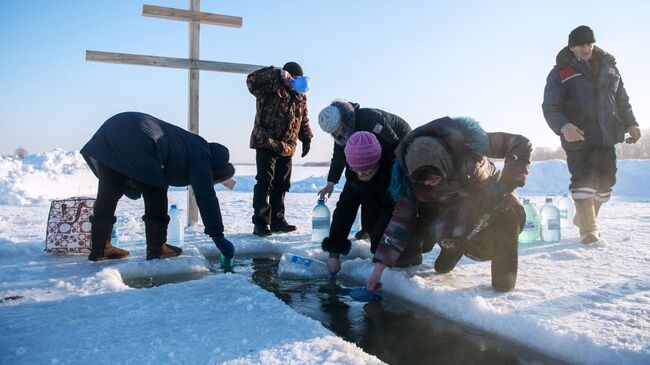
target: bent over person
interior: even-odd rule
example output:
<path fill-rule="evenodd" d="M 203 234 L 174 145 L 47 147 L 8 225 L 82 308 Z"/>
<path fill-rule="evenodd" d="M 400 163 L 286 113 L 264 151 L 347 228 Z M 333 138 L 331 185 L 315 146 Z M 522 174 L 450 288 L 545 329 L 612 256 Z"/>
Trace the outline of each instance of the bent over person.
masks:
<path fill-rule="evenodd" d="M 412 234 L 423 226 L 432 238 L 441 248 L 434 267 L 437 272 L 446 273 L 452 270 L 463 255 L 479 261 L 491 260 L 492 286 L 499 291 L 507 292 L 515 288 L 518 265 L 518 237 L 525 221 L 524 209 L 514 194 L 514 189 L 524 185 L 530 164 L 531 144 L 524 136 L 505 133 L 487 133 L 472 118 L 455 118 L 443 117 L 415 129 L 403 139 L 396 151 L 396 163 L 390 188 L 396 203 L 392 217 L 374 255 L 375 268 L 367 282 L 367 290 L 377 290 L 380 286 L 380 278 L 385 267 L 394 265 L 405 252 Z M 488 158 L 505 158 L 503 171 L 499 171 Z"/>
<path fill-rule="evenodd" d="M 259 236 L 268 236 L 275 232 L 290 232 L 296 230 L 296 226 L 288 224 L 285 218 L 285 194 L 289 191 L 292 168 L 292 157 L 295 152 L 298 138 L 302 143 L 301 157 L 305 157 L 309 151 L 313 135 L 309 125 L 307 106 L 306 90 L 296 89 L 291 81 L 303 76 L 303 71 L 300 65 L 294 62 L 287 62 L 282 69 L 271 66 L 255 71 L 248 75 L 246 83 L 249 90 L 256 98 L 256 113 L 254 126 L 250 138 L 250 148 L 256 149 L 256 164 L 257 170 L 253 196 L 253 211 L 252 222 L 254 226 L 253 234 Z"/>
<path fill-rule="evenodd" d="M 567 163 L 571 178 L 569 187 L 576 206 L 576 215 L 575 222 L 579 229 L 582 242 L 589 245 L 600 239 L 596 219 L 602 204 L 609 200 L 616 181 L 616 154 L 614 146 L 623 141 L 629 144 L 634 144 L 640 139 L 641 133 L 634 115 L 620 74 L 613 56 L 594 45 L 596 39 L 593 32 L 588 26 L 579 26 L 570 33 L 568 43 L 557 55 L 555 67 L 551 70 L 547 78 L 542 107 L 545 118 L 550 128 L 560 137 L 562 146 L 567 155 Z M 630 136 L 624 140 L 626 131 Z"/>
<path fill-rule="evenodd" d="M 346 165 L 344 149 L 352 134 L 359 131 L 365 131 L 373 133 L 381 143 L 383 153 L 393 155 L 393 151 L 402 139 L 411 129 L 408 123 L 398 116 L 382 110 L 373 108 L 361 108 L 359 104 L 342 100 L 334 101 L 319 113 L 318 120 L 320 128 L 334 138 L 333 153 L 327 179 L 327 185 L 318 192 L 321 199 L 332 194 L 335 186 L 339 181 L 345 168 L 346 181 L 356 181 L 355 173 Z M 362 230 L 355 235 L 356 239 L 368 238 L 368 234 L 371 229 L 368 226 L 368 210 L 361 207 L 361 226 Z"/>
<path fill-rule="evenodd" d="M 147 260 L 174 257 L 182 254 L 182 248 L 167 244 L 167 231 L 169 222 L 167 190 L 169 186 L 192 186 L 205 229 L 223 255 L 229 258 L 234 256 L 234 245 L 225 238 L 219 203 L 213 186 L 234 176 L 234 166 L 229 163 L 229 150 L 219 143 L 209 143 L 199 136 L 147 114 L 136 112 L 126 112 L 115 115 L 106 121 L 80 151 L 93 172 L 99 179 L 97 197 L 91 219 L 92 243 L 89 261 L 97 261 L 122 258 L 129 255 L 129 251 L 111 246 L 111 232 L 116 219 L 114 215 L 119 199 L 124 195 L 132 199 L 138 199 L 141 195 L 144 200 L 144 216 Z"/>

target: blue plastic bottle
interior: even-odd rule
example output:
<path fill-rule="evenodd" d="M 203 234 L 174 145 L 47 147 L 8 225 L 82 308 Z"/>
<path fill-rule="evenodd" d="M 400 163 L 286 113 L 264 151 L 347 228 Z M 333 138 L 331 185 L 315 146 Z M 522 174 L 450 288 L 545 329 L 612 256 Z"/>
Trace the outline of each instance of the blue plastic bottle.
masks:
<path fill-rule="evenodd" d="M 317 205 L 313 208 L 312 217 L 312 242 L 316 243 L 320 243 L 329 235 L 330 221 L 330 212 L 328 208 L 325 204 L 325 199 L 319 199 Z"/>
<path fill-rule="evenodd" d="M 540 220 L 541 224 L 540 229 L 540 237 L 543 242 L 559 242 L 561 238 L 560 225 L 560 211 L 553 203 L 552 195 L 546 195 L 546 204 L 541 207 L 540 212 Z"/>

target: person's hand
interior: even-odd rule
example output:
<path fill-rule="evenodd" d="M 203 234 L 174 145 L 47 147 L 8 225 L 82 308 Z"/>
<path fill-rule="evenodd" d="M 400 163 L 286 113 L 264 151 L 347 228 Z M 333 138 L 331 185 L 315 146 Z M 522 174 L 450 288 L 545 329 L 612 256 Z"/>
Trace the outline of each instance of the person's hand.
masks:
<path fill-rule="evenodd" d="M 632 126 L 627 129 L 627 132 L 630 136 L 625 139 L 626 144 L 634 144 L 638 142 L 638 141 L 641 137 L 641 132 L 639 127 L 637 126 Z"/>
<path fill-rule="evenodd" d="M 290 73 L 288 71 L 284 70 L 280 70 L 280 76 L 282 80 L 286 80 L 291 78 L 292 77 Z"/>
<path fill-rule="evenodd" d="M 310 141 L 304 141 L 306 142 L 302 142 L 302 152 L 301 157 L 304 157 L 309 153 L 310 149 Z"/>
<path fill-rule="evenodd" d="M 341 270 L 340 259 L 335 257 L 330 257 L 328 260 L 327 266 L 330 273 L 331 274 L 335 274 L 339 272 Z"/>
<path fill-rule="evenodd" d="M 334 190 L 334 185 L 336 184 L 332 182 L 328 182 L 326 186 L 318 192 L 318 196 L 319 195 L 321 200 L 325 199 L 325 195 L 327 194 L 328 199 L 332 194 Z"/>
<path fill-rule="evenodd" d="M 383 272 L 386 266 L 383 263 L 377 262 L 373 271 L 367 280 L 366 289 L 373 292 L 378 291 L 382 286 L 380 279 Z"/>
<path fill-rule="evenodd" d="M 562 134 L 567 142 L 572 142 L 583 141 L 585 140 L 584 136 L 584 132 L 573 124 L 571 123 L 567 123 L 559 130 Z"/>
<path fill-rule="evenodd" d="M 221 254 L 228 258 L 233 258 L 235 253 L 235 249 L 233 244 L 227 239 L 225 238 L 223 234 L 218 236 L 213 236 L 212 238 L 217 248 L 220 250 Z"/>

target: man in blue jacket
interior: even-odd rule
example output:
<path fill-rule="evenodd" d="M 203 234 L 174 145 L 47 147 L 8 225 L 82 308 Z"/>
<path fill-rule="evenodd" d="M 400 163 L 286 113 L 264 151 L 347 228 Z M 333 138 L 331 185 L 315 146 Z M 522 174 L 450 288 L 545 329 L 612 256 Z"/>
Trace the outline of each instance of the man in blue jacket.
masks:
<path fill-rule="evenodd" d="M 219 143 L 209 143 L 199 136 L 147 114 L 136 112 L 124 112 L 111 117 L 104 123 L 80 152 L 99 181 L 97 197 L 91 219 L 92 244 L 89 261 L 97 261 L 122 258 L 129 255 L 128 251 L 110 245 L 112 227 L 117 219 L 114 215 L 118 201 L 124 195 L 133 199 L 143 196 L 145 208 L 144 216 L 147 251 L 146 260 L 174 257 L 181 254 L 182 249 L 166 243 L 169 218 L 167 211 L 167 190 L 169 186 L 192 186 L 205 228 L 205 233 L 211 237 L 224 256 L 230 258 L 234 257 L 234 248 L 231 242 L 224 237 L 224 229 L 218 200 L 215 193 L 214 184 L 228 179 L 234 175 L 234 167 L 229 162 L 229 150 Z"/>
<path fill-rule="evenodd" d="M 557 54 L 555 66 L 548 75 L 542 107 L 545 119 L 550 127 L 561 139 L 562 146 L 567 155 L 567 163 L 571 177 L 570 190 L 576 206 L 576 223 L 579 227 L 582 243 L 589 244 L 596 242 L 600 237 L 596 222 L 596 218 L 602 204 L 610 199 L 612 189 L 616 181 L 616 155 L 614 145 L 624 141 L 629 144 L 634 144 L 640 139 L 641 134 L 613 56 L 594 45 L 595 39 L 593 31 L 589 27 L 582 25 L 570 32 L 568 45 Z M 624 139 L 626 131 L 630 136 Z"/>

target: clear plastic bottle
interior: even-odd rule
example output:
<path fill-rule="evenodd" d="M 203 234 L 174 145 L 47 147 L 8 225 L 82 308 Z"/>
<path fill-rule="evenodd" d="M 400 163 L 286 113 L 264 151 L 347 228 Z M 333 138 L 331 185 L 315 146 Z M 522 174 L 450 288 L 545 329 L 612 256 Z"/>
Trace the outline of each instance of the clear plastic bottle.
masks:
<path fill-rule="evenodd" d="M 574 226 L 573 221 L 575 214 L 575 207 L 572 199 L 567 196 L 569 195 L 565 193 L 563 196 L 559 197 L 557 201 L 557 206 L 559 210 L 560 214 L 560 228 L 569 228 Z"/>
<path fill-rule="evenodd" d="M 537 242 L 539 229 L 537 213 L 534 205 L 530 203 L 529 199 L 523 199 L 523 204 L 525 212 L 526 218 L 524 227 L 522 231 L 519 235 L 519 242 L 524 243 L 532 243 Z"/>
<path fill-rule="evenodd" d="M 111 245 L 113 246 L 117 246 L 119 242 L 118 231 L 117 225 L 115 223 L 112 228 L 111 237 Z"/>
<path fill-rule="evenodd" d="M 329 209 L 325 204 L 325 199 L 319 199 L 317 205 L 313 208 L 312 217 L 312 242 L 316 243 L 320 243 L 329 235 L 330 221 L 330 213 Z"/>
<path fill-rule="evenodd" d="M 361 216 L 361 209 L 360 207 L 357 211 L 356 217 L 351 228 L 350 233 L 352 235 L 356 234 L 357 232 L 361 230 L 361 226 L 360 222 Z"/>
<path fill-rule="evenodd" d="M 553 203 L 552 195 L 546 195 L 546 203 L 540 209 L 540 219 L 541 223 L 540 228 L 540 237 L 543 242 L 557 242 L 561 240 L 560 223 L 560 211 Z"/>
<path fill-rule="evenodd" d="M 181 213 L 176 204 L 172 204 L 169 211 L 170 223 L 169 221 L 167 240 L 170 243 L 182 243 L 184 239 L 184 228 L 181 221 Z"/>
<path fill-rule="evenodd" d="M 278 277 L 288 279 L 301 279 L 310 280 L 323 278 L 327 278 L 329 275 L 329 271 L 326 264 L 318 260 L 303 257 L 289 253 L 284 253 L 281 258 L 278 270 Z"/>

